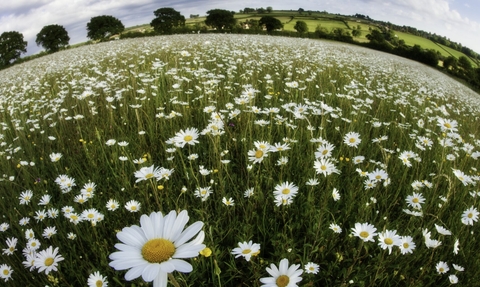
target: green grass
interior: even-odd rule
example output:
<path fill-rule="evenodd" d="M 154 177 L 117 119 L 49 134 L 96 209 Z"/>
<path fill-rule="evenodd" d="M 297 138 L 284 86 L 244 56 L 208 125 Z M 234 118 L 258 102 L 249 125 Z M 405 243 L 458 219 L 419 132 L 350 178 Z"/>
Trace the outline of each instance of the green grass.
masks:
<path fill-rule="evenodd" d="M 5 286 L 85 286 L 89 277 L 95 271 L 107 277 L 110 286 L 152 286 L 126 272 L 130 265 L 111 267 L 111 254 L 121 248 L 120 242 L 134 243 L 121 235 L 132 230 L 123 228 L 141 224 L 148 230 L 143 214 L 188 211 L 190 225 L 197 221 L 203 222 L 203 244 L 213 252 L 184 259 L 193 267 L 190 273 L 173 272 L 172 277 L 182 286 L 261 286 L 260 279 L 270 276 L 266 268 L 285 258 L 302 270 L 310 261 L 320 266 L 318 274 L 302 274 L 301 286 L 450 286 L 449 276 L 456 275 L 462 286 L 475 286 L 479 280 L 476 232 L 478 225 L 476 213 L 472 211 L 472 225 L 462 224 L 463 214 L 470 208 L 478 209 L 478 159 L 480 155 L 479 99 L 477 94 L 440 73 L 417 63 L 353 46 L 315 40 L 264 36 L 206 34 L 168 36 L 115 41 L 86 46 L 54 54 L 0 71 L 0 171 L 1 202 L 0 241 L 4 249 L 0 263 L 1 277 L 14 270 Z M 58 262 L 58 269 L 47 274 L 30 267 L 22 251 L 28 243 L 24 232 L 30 228 L 41 245 L 37 252 L 56 247 L 65 260 Z M 140 242 L 126 259 L 135 262 L 136 258 L 166 258 L 169 245 L 156 245 L 137 234 Z M 410 236 L 416 245 L 411 254 L 402 254 L 395 235 L 392 251 L 381 248 L 380 234 L 392 229 L 400 236 Z M 242 242 L 260 243 L 260 252 L 247 261 L 243 257 L 235 258 L 231 251 Z M 360 223 L 370 223 L 379 233 L 366 243 L 351 231 Z M 71 222 L 72 214 L 62 210 L 69 206 L 79 215 L 86 211 L 100 213 L 99 221 Z M 152 166 L 172 173 L 158 178 L 144 171 Z M 407 201 L 415 192 L 420 200 L 418 210 L 411 207 Z M 451 270 L 439 275 L 436 265 L 445 261 Z M 6 241 L 13 238 L 19 239 L 11 255 Z M 48 227 L 56 227 L 57 233 L 49 238 L 42 235 Z M 124 207 L 132 199 L 141 204 L 136 210 Z M 59 214 L 36 220 L 42 210 Z M 203 198 L 197 196 L 202 189 L 211 189 L 212 193 Z M 118 209 L 109 210 L 111 198 L 118 202 Z M 428 249 L 433 240 L 442 241 L 440 246 Z M 275 191 L 292 197 L 276 199 Z M 234 205 L 229 207 L 221 201 L 232 198 Z M 435 224 L 449 230 L 452 235 L 445 235 Z M 34 194 L 30 198 L 20 195 L 28 189 Z M 40 204 L 45 194 L 51 197 L 49 203 Z M 453 263 L 465 268 L 463 273 L 454 269 Z M 331 224 L 337 224 L 342 233 L 335 233 Z M 160 257 L 147 255 L 158 248 Z M 204 248 L 199 241 L 189 248 Z M 51 262 L 37 257 L 37 264 Z M 92 192 L 87 189 L 89 183 L 96 184 Z M 244 192 L 251 189 L 254 195 L 246 197 Z M 80 203 L 78 198 L 82 193 L 86 202 Z M 426 230 L 430 232 L 430 240 L 425 239 Z M 458 239 L 459 252 L 453 252 Z"/>

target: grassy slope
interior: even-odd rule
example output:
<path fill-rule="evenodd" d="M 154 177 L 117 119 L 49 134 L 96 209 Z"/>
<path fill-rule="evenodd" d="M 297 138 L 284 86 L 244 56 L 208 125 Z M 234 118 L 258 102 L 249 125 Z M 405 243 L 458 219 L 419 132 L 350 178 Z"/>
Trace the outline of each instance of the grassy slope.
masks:
<path fill-rule="evenodd" d="M 289 31 L 295 31 L 294 26 L 297 20 L 306 22 L 310 32 L 315 31 L 316 27 L 319 25 L 330 30 L 338 28 L 350 30 L 341 19 L 341 16 L 331 14 L 313 13 L 309 15 L 305 13 L 301 15 L 294 11 L 275 11 L 270 14 L 236 14 L 235 18 L 239 21 L 243 22 L 249 19 L 254 19 L 259 20 L 262 16 L 267 15 L 278 18 L 284 25 L 284 30 Z M 419 36 L 414 35 L 398 31 L 395 31 L 399 38 L 404 40 L 408 46 L 420 45 L 423 48 L 436 50 L 446 57 L 451 56 L 458 58 L 466 55 L 461 52 L 452 49 L 443 45 L 437 44 L 432 41 Z M 355 20 L 355 18 L 343 17 L 351 28 L 357 27 L 359 24 L 361 27 L 361 37 L 354 37 L 355 40 L 359 42 L 367 42 L 366 35 L 370 33 L 369 28 L 375 28 L 376 26 L 362 20 Z M 206 18 L 189 19 L 187 20 L 187 24 L 202 21 Z M 472 66 L 477 67 L 476 63 L 471 60 Z M 290 20 L 292 16 L 295 17 L 291 20 Z"/>

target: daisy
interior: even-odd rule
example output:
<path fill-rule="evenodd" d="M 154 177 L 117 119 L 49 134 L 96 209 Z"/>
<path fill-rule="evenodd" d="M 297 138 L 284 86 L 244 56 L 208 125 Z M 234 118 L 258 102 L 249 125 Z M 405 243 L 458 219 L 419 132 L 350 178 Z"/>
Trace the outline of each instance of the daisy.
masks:
<path fill-rule="evenodd" d="M 260 278 L 260 282 L 266 287 L 275 287 L 279 286 L 286 287 L 286 286 L 291 287 L 296 287 L 298 282 L 302 281 L 302 276 L 303 270 L 299 269 L 300 265 L 296 264 L 289 266 L 288 259 L 285 258 L 280 261 L 278 269 L 273 263 L 265 270 L 273 277 L 268 277 Z"/>
<path fill-rule="evenodd" d="M 42 196 L 39 203 L 37 204 L 40 205 L 48 205 L 50 203 L 51 197 L 50 195 L 46 194 Z"/>
<path fill-rule="evenodd" d="M 109 258 L 112 260 L 108 265 L 117 270 L 128 270 L 125 275 L 125 280 L 130 281 L 142 276 L 143 280 L 147 282 L 154 281 L 152 286 L 167 286 L 168 274 L 176 270 L 185 273 L 193 271 L 192 264 L 180 259 L 196 257 L 206 246 L 202 243 L 204 239 L 204 232 L 201 230 L 203 226 L 203 222 L 197 221 L 184 230 L 185 226 L 189 219 L 188 213 L 185 209 L 177 215 L 176 211 L 172 211 L 168 214 L 164 216 L 161 212 L 154 212 L 149 215 L 142 215 L 140 219 L 140 226 L 135 225 L 128 227 L 124 227 L 121 231 L 116 234 L 118 239 L 122 242 L 114 245 L 119 251 L 110 254 Z M 191 240 L 195 235 L 197 235 L 195 239 Z"/>
<path fill-rule="evenodd" d="M 442 261 L 439 261 L 436 265 L 436 269 L 439 274 L 443 274 L 449 271 L 449 268 L 447 263 Z"/>
<path fill-rule="evenodd" d="M 247 244 L 247 242 L 239 242 L 238 245 L 239 247 L 234 248 L 231 253 L 234 255 L 236 255 L 235 258 L 242 256 L 244 257 L 246 261 L 250 261 L 251 257 L 253 256 L 257 256 L 260 252 L 260 244 L 256 243 L 254 243 L 250 240 Z"/>
<path fill-rule="evenodd" d="M 388 179 L 388 175 L 386 171 L 382 169 L 378 169 L 378 168 L 374 171 L 368 174 L 368 176 L 371 181 L 375 181 L 378 182 L 382 180 L 386 180 Z"/>
<path fill-rule="evenodd" d="M 335 201 L 341 200 L 340 199 L 341 197 L 339 192 L 338 189 L 334 188 L 332 192 L 332 196 L 334 200 Z"/>
<path fill-rule="evenodd" d="M 314 168 L 316 169 L 317 174 L 322 174 L 325 176 L 335 173 L 340 174 L 340 172 L 331 161 L 330 159 L 320 158 L 319 160 L 315 160 L 314 164 Z"/>
<path fill-rule="evenodd" d="M 52 245 L 50 247 L 37 253 L 35 258 L 34 265 L 38 270 L 39 273 L 44 271 L 47 276 L 51 271 L 57 271 L 58 262 L 62 261 L 65 259 L 59 254 L 58 253 L 58 247 L 53 250 L 53 249 Z"/>
<path fill-rule="evenodd" d="M 319 183 L 318 179 L 314 178 L 310 178 L 306 183 L 306 185 L 313 186 L 315 186 L 319 184 Z"/>
<path fill-rule="evenodd" d="M 454 243 L 453 253 L 456 254 L 458 254 L 459 248 L 459 243 L 460 245 L 459 240 L 460 239 L 456 239 L 456 241 Z"/>
<path fill-rule="evenodd" d="M 306 273 L 317 274 L 319 271 L 319 265 L 315 263 L 311 262 L 308 262 L 304 267 Z"/>
<path fill-rule="evenodd" d="M 110 199 L 106 204 L 107 210 L 112 211 L 116 211 L 114 210 L 118 209 L 119 205 L 118 201 L 114 200 L 115 199 Z"/>
<path fill-rule="evenodd" d="M 407 196 L 406 201 L 408 205 L 416 209 L 421 209 L 421 203 L 422 205 L 425 201 L 425 198 L 423 197 L 421 193 L 413 193 L 413 195 L 411 195 Z"/>
<path fill-rule="evenodd" d="M 148 180 L 161 177 L 161 168 L 159 167 L 155 168 L 155 166 L 153 165 L 149 167 L 143 167 L 139 170 L 134 173 L 134 176 L 137 178 L 136 183 L 144 180 Z"/>
<path fill-rule="evenodd" d="M 292 197 L 291 197 L 284 195 L 279 195 L 275 197 L 274 202 L 277 205 L 275 206 L 286 205 L 290 205 L 293 201 Z"/>
<path fill-rule="evenodd" d="M 461 266 L 456 264 L 452 264 L 455 270 L 460 271 L 458 272 L 463 272 L 464 271 L 464 267 Z"/>
<path fill-rule="evenodd" d="M 60 160 L 62 156 L 62 154 L 60 153 L 52 153 L 49 155 L 51 162 L 56 162 Z"/>
<path fill-rule="evenodd" d="M 380 233 L 378 237 L 379 245 L 382 249 L 387 249 L 388 247 L 389 253 L 390 255 L 393 247 L 394 246 L 399 246 L 401 243 L 401 236 L 397 235 L 395 230 L 389 231 L 391 230 L 387 230 L 384 232 Z"/>
<path fill-rule="evenodd" d="M 451 284 L 457 284 L 458 282 L 458 277 L 454 274 L 450 274 L 448 278 Z"/>
<path fill-rule="evenodd" d="M 331 157 L 333 149 L 336 147 L 330 143 L 327 142 L 318 147 L 316 152 L 315 153 L 315 158 L 327 158 Z"/>
<path fill-rule="evenodd" d="M 248 198 L 252 196 L 254 193 L 254 189 L 253 187 L 248 189 L 244 192 L 244 197 Z"/>
<path fill-rule="evenodd" d="M 105 144 L 108 146 L 113 146 L 116 142 L 116 140 L 114 139 L 109 139 Z"/>
<path fill-rule="evenodd" d="M 362 163 L 365 159 L 365 157 L 363 156 L 357 156 L 353 158 L 353 162 L 355 165 L 358 164 Z"/>
<path fill-rule="evenodd" d="M 453 132 L 457 131 L 458 122 L 454 120 L 449 120 L 441 118 L 438 118 L 437 120 L 437 124 L 441 129 L 443 131 L 449 132 Z"/>
<path fill-rule="evenodd" d="M 6 265 L 7 264 L 4 264 L 0 265 L 0 278 L 4 279 L 5 282 L 9 280 L 13 271 L 10 266 Z"/>
<path fill-rule="evenodd" d="M 96 219 L 98 215 L 99 212 L 94 208 L 92 208 L 83 211 L 80 216 L 81 216 L 82 220 L 91 221 L 96 221 Z"/>
<path fill-rule="evenodd" d="M 67 238 L 71 240 L 77 239 L 76 238 L 76 234 L 75 234 L 71 232 L 67 234 Z"/>
<path fill-rule="evenodd" d="M 472 207 L 463 212 L 461 220 L 462 223 L 466 225 L 471 225 L 478 220 L 479 213 L 476 208 L 472 206 Z"/>
<path fill-rule="evenodd" d="M 264 158 L 268 156 L 268 150 L 257 149 L 253 149 L 247 152 L 249 153 L 247 154 L 250 161 L 254 163 L 260 163 L 262 162 Z"/>
<path fill-rule="evenodd" d="M 42 234 L 43 237 L 46 238 L 50 238 L 57 233 L 56 227 L 55 226 L 53 227 L 47 227 L 45 228 L 43 233 Z"/>
<path fill-rule="evenodd" d="M 349 132 L 343 137 L 344 141 L 343 142 L 347 145 L 351 147 L 359 147 L 357 146 L 361 143 L 360 134 L 359 134 L 355 132 Z"/>
<path fill-rule="evenodd" d="M 20 204 L 23 205 L 28 205 L 33 195 L 33 192 L 30 190 L 24 190 L 20 195 L 18 199 L 20 200 Z"/>
<path fill-rule="evenodd" d="M 34 231 L 31 229 L 27 229 L 25 232 L 25 237 L 26 239 L 30 239 L 35 237 Z"/>
<path fill-rule="evenodd" d="M 448 230 L 442 226 L 440 226 L 436 224 L 434 224 L 437 231 L 439 233 L 443 235 L 451 235 L 452 233 Z"/>
<path fill-rule="evenodd" d="M 226 197 L 223 197 L 222 202 L 227 206 L 234 206 L 234 200 L 232 198 L 226 199 Z"/>
<path fill-rule="evenodd" d="M 15 250 L 16 252 L 16 246 L 18 239 L 13 237 L 11 238 L 7 238 L 6 242 L 7 248 L 5 249 L 3 249 L 3 254 L 10 255 L 12 255 Z"/>
<path fill-rule="evenodd" d="M 194 194 L 196 197 L 200 197 L 202 201 L 206 201 L 207 199 L 213 192 L 211 189 L 211 187 L 200 187 L 202 188 L 197 188 L 194 193 Z"/>
<path fill-rule="evenodd" d="M 141 205 L 138 201 L 134 200 L 131 200 L 127 202 L 124 207 L 129 211 L 132 212 L 138 212 L 140 209 Z"/>
<path fill-rule="evenodd" d="M 332 223 L 329 225 L 329 229 L 333 230 L 336 233 L 341 233 L 342 231 L 341 227 L 338 224 Z"/>
<path fill-rule="evenodd" d="M 280 184 L 277 184 L 273 193 L 274 193 L 274 197 L 280 196 L 284 196 L 290 198 L 294 198 L 298 191 L 298 187 L 294 184 L 287 181 Z"/>
<path fill-rule="evenodd" d="M 107 287 L 108 285 L 107 277 L 106 276 L 102 276 L 99 271 L 97 271 L 89 275 L 88 282 L 87 280 L 88 287 Z"/>
<path fill-rule="evenodd" d="M 197 139 L 199 135 L 198 130 L 195 128 L 189 128 L 184 131 L 184 129 L 177 133 L 173 139 L 175 146 L 183 148 L 186 144 L 190 145 L 194 145 L 199 142 Z"/>
<path fill-rule="evenodd" d="M 38 250 L 36 249 L 40 248 L 41 244 L 38 239 L 32 238 L 30 238 L 27 243 L 27 247 L 31 250 Z"/>
<path fill-rule="evenodd" d="M 413 238 L 410 236 L 402 236 L 401 238 L 401 242 L 399 246 L 402 254 L 412 253 L 416 246 L 414 242 L 413 243 Z"/>
<path fill-rule="evenodd" d="M 352 234 L 360 238 L 365 242 L 369 241 L 374 242 L 373 237 L 377 235 L 376 231 L 377 229 L 372 225 L 368 223 L 355 223 L 355 228 L 352 228 Z"/>
<path fill-rule="evenodd" d="M 454 174 L 463 184 L 463 185 L 467 186 L 469 184 L 474 184 L 474 182 L 471 177 L 467 175 L 463 172 L 457 169 L 452 169 Z"/>

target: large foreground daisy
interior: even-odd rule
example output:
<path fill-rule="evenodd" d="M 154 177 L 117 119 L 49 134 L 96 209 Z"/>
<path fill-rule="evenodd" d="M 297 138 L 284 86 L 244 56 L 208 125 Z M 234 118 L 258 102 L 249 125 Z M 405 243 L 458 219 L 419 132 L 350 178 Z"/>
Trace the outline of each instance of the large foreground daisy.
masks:
<path fill-rule="evenodd" d="M 188 262 L 179 259 L 196 257 L 206 246 L 202 243 L 204 239 L 204 232 L 200 231 L 203 226 L 203 222 L 197 221 L 190 226 L 183 230 L 189 219 L 188 213 L 184 210 L 177 215 L 175 210 L 165 216 L 160 212 L 154 212 L 149 215 L 142 215 L 140 219 L 140 227 L 136 225 L 124 228 L 117 234 L 117 238 L 122 242 L 114 245 L 119 251 L 110 254 L 110 259 L 113 260 L 109 265 L 117 270 L 124 270 L 129 269 L 124 278 L 129 281 L 137 278 L 140 276 L 147 282 L 153 281 L 154 287 L 166 287 L 168 279 L 167 275 L 175 270 L 184 273 L 191 272 L 193 268 Z M 198 234 L 195 239 L 188 241 Z"/>

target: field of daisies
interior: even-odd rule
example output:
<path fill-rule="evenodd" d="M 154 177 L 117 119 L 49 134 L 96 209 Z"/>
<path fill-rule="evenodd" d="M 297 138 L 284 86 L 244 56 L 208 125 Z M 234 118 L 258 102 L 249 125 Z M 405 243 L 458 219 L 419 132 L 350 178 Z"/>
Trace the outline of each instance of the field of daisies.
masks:
<path fill-rule="evenodd" d="M 457 284 L 474 287 L 480 279 L 478 249 L 479 219 L 480 96 L 434 69 L 404 59 L 349 45 L 296 38 L 210 34 L 168 36 L 107 42 L 56 53 L 0 72 L 0 240 L 1 250 L 0 268 L 1 286 L 229 286 L 446 286 Z"/>

